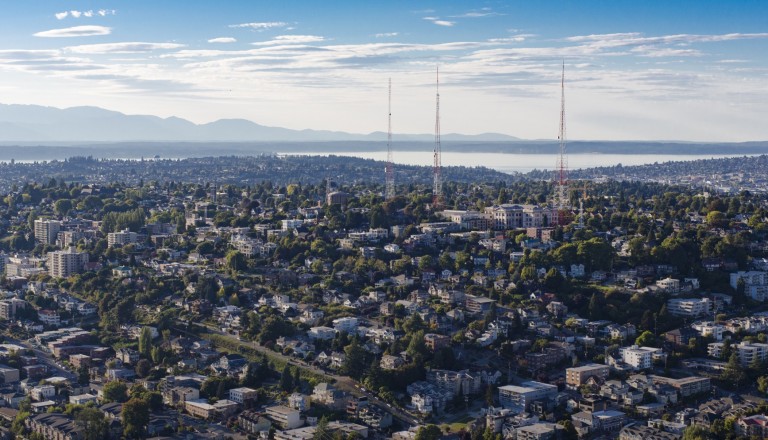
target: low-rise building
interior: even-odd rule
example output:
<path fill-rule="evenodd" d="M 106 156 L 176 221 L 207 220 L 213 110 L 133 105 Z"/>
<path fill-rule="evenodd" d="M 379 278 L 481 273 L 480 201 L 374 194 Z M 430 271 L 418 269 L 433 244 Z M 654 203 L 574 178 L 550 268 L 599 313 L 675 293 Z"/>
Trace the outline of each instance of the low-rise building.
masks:
<path fill-rule="evenodd" d="M 527 381 L 518 386 L 514 385 L 507 385 L 498 388 L 498 395 L 500 404 L 504 407 L 512 410 L 518 413 L 528 410 L 533 401 L 552 401 L 555 397 L 557 393 L 557 386 L 549 384 L 533 381 Z"/>

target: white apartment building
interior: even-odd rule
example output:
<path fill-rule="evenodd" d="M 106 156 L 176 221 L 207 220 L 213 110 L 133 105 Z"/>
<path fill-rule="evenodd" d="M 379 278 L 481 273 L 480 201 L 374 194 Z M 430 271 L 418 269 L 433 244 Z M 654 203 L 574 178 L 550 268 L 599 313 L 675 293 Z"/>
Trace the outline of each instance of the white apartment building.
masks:
<path fill-rule="evenodd" d="M 721 341 L 723 337 L 723 333 L 725 329 L 724 326 L 715 323 L 711 321 L 706 321 L 704 322 L 699 322 L 692 324 L 692 328 L 698 332 L 702 337 L 711 337 L 717 341 Z"/>
<path fill-rule="evenodd" d="M 621 361 L 635 369 L 641 370 L 651 368 L 654 355 L 662 354 L 662 350 L 658 348 L 648 347 L 640 347 L 636 345 L 634 345 L 627 347 L 623 347 L 619 349 Z"/>
<path fill-rule="evenodd" d="M 533 381 L 526 381 L 519 386 L 511 385 L 503 386 L 498 388 L 500 404 L 504 407 L 519 413 L 526 411 L 534 400 L 552 400 L 557 394 L 557 386 L 549 384 Z"/>
<path fill-rule="evenodd" d="M 132 232 L 128 229 L 124 229 L 123 231 L 117 232 L 108 233 L 107 239 L 109 247 L 122 246 L 128 244 L 133 244 L 137 242 L 138 238 L 138 233 Z"/>
<path fill-rule="evenodd" d="M 76 273 L 81 272 L 89 261 L 89 256 L 87 252 L 78 252 L 72 247 L 67 250 L 57 251 L 48 253 L 48 271 L 50 276 L 56 278 L 65 278 Z"/>
<path fill-rule="evenodd" d="M 36 241 L 47 244 L 55 244 L 62 224 L 58 221 L 54 220 L 36 219 L 34 222 L 34 233 Z"/>
<path fill-rule="evenodd" d="M 744 366 L 748 366 L 754 361 L 765 362 L 768 358 L 768 344 L 762 343 L 756 343 L 742 342 L 732 347 L 740 362 Z M 724 344 L 722 342 L 708 343 L 708 355 L 715 358 L 721 358 L 723 353 L 723 348 Z"/>
<path fill-rule="evenodd" d="M 13 319 L 16 315 L 17 310 L 25 308 L 27 303 L 24 300 L 16 298 L 12 298 L 0 301 L 0 318 L 7 319 L 5 320 Z"/>
<path fill-rule="evenodd" d="M 756 301 L 764 302 L 768 297 L 768 272 L 762 271 L 740 271 L 730 274 L 730 284 L 732 288 L 737 289 L 740 280 L 744 280 L 745 293 L 746 295 Z"/>
<path fill-rule="evenodd" d="M 229 400 L 242 404 L 249 400 L 256 399 L 258 395 L 257 390 L 251 388 L 245 387 L 236 388 L 230 389 L 229 394 Z"/>
<path fill-rule="evenodd" d="M 707 298 L 674 298 L 669 300 L 667 306 L 669 313 L 675 316 L 693 317 L 697 317 L 705 315 L 709 313 L 713 303 Z"/>

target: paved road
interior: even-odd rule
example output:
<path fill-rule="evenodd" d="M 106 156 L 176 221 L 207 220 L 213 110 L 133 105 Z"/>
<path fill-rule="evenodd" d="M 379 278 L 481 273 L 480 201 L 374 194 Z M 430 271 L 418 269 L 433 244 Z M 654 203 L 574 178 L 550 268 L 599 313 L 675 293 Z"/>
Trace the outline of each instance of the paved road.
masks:
<path fill-rule="evenodd" d="M 58 376 L 64 377 L 71 380 L 77 380 L 78 376 L 70 371 L 60 366 L 50 353 L 47 352 L 36 347 L 26 340 L 20 340 L 6 336 L 6 341 L 13 344 L 20 345 L 32 350 L 38 358 L 40 363 L 44 364 L 48 367 L 49 373 L 49 377 Z"/>
<path fill-rule="evenodd" d="M 388 404 L 369 392 L 368 390 L 364 391 L 360 384 L 350 377 L 329 373 L 317 367 L 295 358 L 283 355 L 282 353 L 276 352 L 256 343 L 248 341 L 240 340 L 236 337 L 213 327 L 200 323 L 191 323 L 191 324 L 205 329 L 209 332 L 225 337 L 254 349 L 255 350 L 270 357 L 276 358 L 291 365 L 334 380 L 334 386 L 338 389 L 349 393 L 357 397 L 366 396 L 370 403 L 392 414 L 392 416 L 407 425 L 416 425 L 420 424 L 418 419 L 396 407 Z M 178 331 L 186 332 L 185 330 L 177 329 Z"/>

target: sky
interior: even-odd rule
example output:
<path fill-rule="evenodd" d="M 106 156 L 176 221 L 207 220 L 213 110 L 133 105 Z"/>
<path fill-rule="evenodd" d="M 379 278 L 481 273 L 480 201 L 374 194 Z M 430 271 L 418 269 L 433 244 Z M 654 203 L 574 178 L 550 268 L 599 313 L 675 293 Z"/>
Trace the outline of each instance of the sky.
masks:
<path fill-rule="evenodd" d="M 736 141 L 768 140 L 768 2 L 761 0 L 713 0 L 441 1 L 313 1 L 309 0 L 253 1 L 146 0 L 94 1 L 38 0 L 31 2 L 6 2 L 0 20 L 0 104 L 39 104 L 56 107 L 96 106 L 129 114 L 176 116 L 201 124 L 224 118 L 244 118 L 268 126 L 367 133 L 387 130 L 388 80 L 392 82 L 391 96 L 393 139 L 399 133 L 432 133 L 435 123 L 436 68 L 440 73 L 440 116 L 442 133 L 502 133 L 526 139 L 554 139 L 558 135 L 561 72 L 564 64 L 567 138 L 571 140 L 635 140 Z"/>

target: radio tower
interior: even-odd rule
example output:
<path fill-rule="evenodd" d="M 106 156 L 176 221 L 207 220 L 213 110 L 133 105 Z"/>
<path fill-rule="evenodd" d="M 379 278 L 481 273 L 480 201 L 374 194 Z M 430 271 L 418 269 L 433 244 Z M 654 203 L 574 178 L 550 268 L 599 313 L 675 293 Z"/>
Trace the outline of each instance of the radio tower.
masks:
<path fill-rule="evenodd" d="M 436 70 L 436 109 L 435 134 L 433 174 L 433 210 L 437 210 L 441 208 L 443 203 L 442 183 L 441 154 L 440 114 L 439 76 L 439 67 Z"/>
<path fill-rule="evenodd" d="M 559 143 L 559 150 L 556 167 L 554 207 L 556 210 L 556 224 L 561 225 L 565 223 L 565 214 L 569 204 L 568 198 L 568 184 L 566 146 L 566 132 L 565 109 L 564 86 L 564 62 L 563 62 L 561 82 L 561 104 L 558 139 Z"/>
<path fill-rule="evenodd" d="M 388 124 L 387 147 L 387 162 L 385 170 L 386 177 L 385 186 L 385 199 L 389 200 L 395 197 L 395 182 L 393 164 L 392 139 L 391 108 L 391 78 L 389 79 L 388 96 Z"/>

